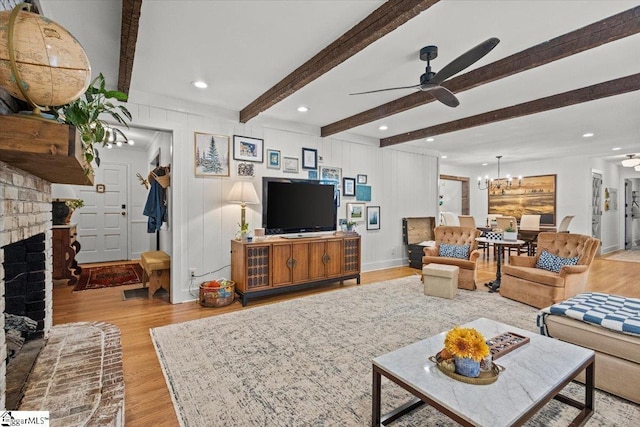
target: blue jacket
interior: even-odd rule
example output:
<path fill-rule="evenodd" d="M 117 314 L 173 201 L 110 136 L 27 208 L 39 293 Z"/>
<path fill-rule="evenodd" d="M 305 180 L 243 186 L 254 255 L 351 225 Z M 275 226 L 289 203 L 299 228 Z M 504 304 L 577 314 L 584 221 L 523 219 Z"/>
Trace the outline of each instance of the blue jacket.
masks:
<path fill-rule="evenodd" d="M 144 215 L 149 217 L 148 220 L 148 233 L 153 233 L 160 230 L 163 222 L 167 222 L 167 208 L 165 202 L 165 194 L 166 190 L 155 180 L 152 180 L 150 187 L 150 191 L 143 212 Z"/>

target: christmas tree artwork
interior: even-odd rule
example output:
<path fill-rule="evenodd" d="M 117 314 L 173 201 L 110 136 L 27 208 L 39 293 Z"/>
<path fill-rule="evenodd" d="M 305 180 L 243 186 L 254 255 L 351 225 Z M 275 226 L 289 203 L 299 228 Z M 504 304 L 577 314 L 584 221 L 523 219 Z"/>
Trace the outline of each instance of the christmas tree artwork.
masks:
<path fill-rule="evenodd" d="M 207 153 L 203 162 L 203 171 L 207 173 L 219 173 L 223 171 L 222 163 L 219 156 L 214 137 L 212 137 L 211 140 L 208 153 Z"/>

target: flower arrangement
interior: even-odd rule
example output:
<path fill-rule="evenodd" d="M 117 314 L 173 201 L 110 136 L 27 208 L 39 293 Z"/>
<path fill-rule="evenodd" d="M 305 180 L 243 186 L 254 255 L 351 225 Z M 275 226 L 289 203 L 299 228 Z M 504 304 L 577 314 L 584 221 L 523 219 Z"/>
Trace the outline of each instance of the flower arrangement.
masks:
<path fill-rule="evenodd" d="M 490 354 L 490 350 L 482 334 L 472 328 L 463 328 L 456 326 L 446 334 L 444 345 L 446 354 L 441 356 L 450 355 L 450 357 L 469 358 L 479 362 L 484 358 Z"/>

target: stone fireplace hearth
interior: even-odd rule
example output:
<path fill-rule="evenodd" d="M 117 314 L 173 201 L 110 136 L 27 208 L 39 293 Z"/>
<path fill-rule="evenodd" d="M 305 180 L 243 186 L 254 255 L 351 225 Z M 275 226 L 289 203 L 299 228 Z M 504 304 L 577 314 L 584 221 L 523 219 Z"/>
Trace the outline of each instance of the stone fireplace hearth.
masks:
<path fill-rule="evenodd" d="M 47 336 L 52 326 L 52 292 L 53 288 L 52 273 L 52 242 L 51 193 L 51 186 L 49 182 L 0 161 L 0 248 L 33 238 L 38 239 L 37 235 L 43 234 L 44 240 L 43 255 L 30 255 L 30 264 L 35 258 L 39 259 L 32 266 L 36 266 L 38 273 L 31 276 L 33 282 L 44 282 L 43 298 L 38 301 L 25 301 L 24 308 L 29 310 L 31 315 L 37 312 L 38 336 Z M 7 351 L 4 327 L 4 314 L 0 318 L 0 370 L 0 408 L 6 408 L 6 365 Z M 0 312 L 4 313 L 6 308 L 5 295 L 7 291 L 5 280 L 6 275 L 4 250 L 0 250 Z M 11 289 L 9 298 L 20 307 L 20 301 L 15 299 Z"/>

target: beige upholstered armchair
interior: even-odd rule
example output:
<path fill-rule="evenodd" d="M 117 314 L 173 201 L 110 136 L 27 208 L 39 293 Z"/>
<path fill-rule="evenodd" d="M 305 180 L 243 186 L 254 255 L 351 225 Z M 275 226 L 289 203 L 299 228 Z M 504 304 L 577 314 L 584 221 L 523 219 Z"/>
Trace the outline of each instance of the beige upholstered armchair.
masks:
<path fill-rule="evenodd" d="M 432 263 L 459 266 L 459 271 L 458 288 L 471 290 L 475 290 L 477 278 L 476 269 L 477 260 L 479 256 L 477 241 L 475 239 L 480 236 L 481 232 L 475 228 L 455 226 L 439 226 L 434 229 L 434 235 L 436 243 L 434 247 L 426 247 L 424 250 L 424 256 L 422 259 L 423 266 Z M 460 254 L 466 252 L 466 257 L 460 258 L 440 255 L 446 247 L 442 244 L 450 246 L 455 245 L 456 249 L 463 249 Z M 468 246 L 465 251 L 463 246 Z"/>
<path fill-rule="evenodd" d="M 508 265 L 503 265 L 500 292 L 502 296 L 539 308 L 543 308 L 565 300 L 581 292 L 585 291 L 590 267 L 600 243 L 598 239 L 584 235 L 564 233 L 541 232 L 538 236 L 538 249 L 535 256 L 511 256 Z"/>

